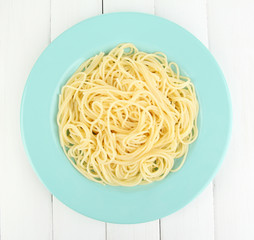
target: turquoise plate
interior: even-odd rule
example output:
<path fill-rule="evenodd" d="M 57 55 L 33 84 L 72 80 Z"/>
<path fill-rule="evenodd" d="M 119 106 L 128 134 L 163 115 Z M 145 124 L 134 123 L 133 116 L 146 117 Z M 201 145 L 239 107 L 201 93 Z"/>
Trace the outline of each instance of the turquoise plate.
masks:
<path fill-rule="evenodd" d="M 88 19 L 74 26 L 62 34 L 47 47 L 35 64 L 30 74 L 25 87 L 21 107 L 21 132 L 25 148 L 34 169 L 41 180 L 53 195 L 69 207 L 84 215 L 98 220 L 115 223 L 140 223 L 162 218 L 182 208 L 197 196 L 209 183 L 213 178 L 223 160 L 229 141 L 231 129 L 231 106 L 229 92 L 223 75 L 217 63 L 205 46 L 191 34 L 179 26 L 165 19 L 151 15 L 136 13 L 115 13 L 103 15 Z M 160 51 L 165 53 L 171 61 L 175 61 L 184 73 L 188 73 L 195 85 L 200 105 L 199 124 L 199 137 L 191 146 L 186 162 L 180 171 L 168 175 L 164 180 L 143 186 L 129 187 L 120 187 L 106 186 L 90 181 L 82 175 L 70 164 L 60 146 L 56 121 L 58 95 L 63 85 L 82 61 L 102 51 L 108 51 L 118 44 L 125 42 L 132 42 L 141 50 L 149 52 Z"/>

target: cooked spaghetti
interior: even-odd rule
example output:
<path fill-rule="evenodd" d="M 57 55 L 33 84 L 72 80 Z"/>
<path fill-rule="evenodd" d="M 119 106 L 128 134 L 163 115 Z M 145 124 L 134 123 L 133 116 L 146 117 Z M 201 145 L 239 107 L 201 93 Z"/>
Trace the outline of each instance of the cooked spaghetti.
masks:
<path fill-rule="evenodd" d="M 188 77 L 180 75 L 179 67 L 175 62 L 168 62 L 166 55 L 160 52 L 151 54 L 139 51 L 133 44 L 128 43 L 119 45 L 107 54 L 101 53 L 89 59 L 82 64 L 62 88 L 59 98 L 59 108 L 57 118 L 61 145 L 66 155 L 75 168 L 89 179 L 100 183 L 112 185 L 132 186 L 149 183 L 160 180 L 167 176 L 169 172 L 178 171 L 182 166 L 187 156 L 189 144 L 197 138 L 198 132 L 197 126 L 198 104 L 194 86 Z"/>

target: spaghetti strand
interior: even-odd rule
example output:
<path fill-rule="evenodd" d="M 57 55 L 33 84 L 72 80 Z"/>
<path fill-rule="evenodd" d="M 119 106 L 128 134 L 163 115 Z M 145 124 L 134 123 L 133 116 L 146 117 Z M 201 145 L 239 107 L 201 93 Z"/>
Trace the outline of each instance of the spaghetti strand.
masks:
<path fill-rule="evenodd" d="M 158 52 L 150 54 L 139 51 L 132 43 L 119 44 L 107 54 L 101 53 L 85 61 L 62 88 L 59 98 L 57 121 L 59 128 L 60 143 L 66 155 L 74 167 L 88 179 L 104 184 L 127 186 L 134 186 L 140 184 L 145 184 L 160 180 L 166 177 L 168 173 L 178 171 L 183 165 L 186 159 L 189 146 L 198 136 L 197 119 L 199 108 L 194 86 L 189 78 L 181 75 L 178 65 L 173 62 L 169 63 L 165 54 Z"/>

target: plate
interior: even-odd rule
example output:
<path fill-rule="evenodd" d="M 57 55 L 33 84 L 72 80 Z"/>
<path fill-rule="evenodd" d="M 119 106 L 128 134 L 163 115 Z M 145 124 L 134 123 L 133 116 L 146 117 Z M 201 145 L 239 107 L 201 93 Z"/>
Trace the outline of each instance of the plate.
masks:
<path fill-rule="evenodd" d="M 213 57 L 204 45 L 185 29 L 165 19 L 151 15 L 138 13 L 115 13 L 102 15 L 88 19 L 70 28 L 62 34 L 48 46 L 35 63 L 29 76 L 24 90 L 21 107 L 21 132 L 23 141 L 27 154 L 36 173 L 44 184 L 53 195 L 69 207 L 86 216 L 102 221 L 116 223 L 138 223 L 150 221 L 164 217 L 182 208 L 197 196 L 209 183 L 213 178 L 223 160 L 229 141 L 231 129 L 231 105 L 228 88 L 221 70 Z M 168 175 L 164 180 L 147 185 L 132 187 L 121 187 L 105 186 L 88 180 L 75 169 L 67 159 L 60 145 L 56 120 L 58 97 L 61 88 L 79 65 L 83 61 L 102 51 L 107 52 L 118 44 L 125 42 L 130 42 L 135 44 L 140 50 L 148 52 L 160 51 L 165 53 L 170 61 L 175 61 L 179 66 L 182 72 L 188 74 L 195 85 L 200 106 L 200 111 L 198 120 L 199 134 L 198 138 L 191 146 L 186 162 L 180 171 Z"/>

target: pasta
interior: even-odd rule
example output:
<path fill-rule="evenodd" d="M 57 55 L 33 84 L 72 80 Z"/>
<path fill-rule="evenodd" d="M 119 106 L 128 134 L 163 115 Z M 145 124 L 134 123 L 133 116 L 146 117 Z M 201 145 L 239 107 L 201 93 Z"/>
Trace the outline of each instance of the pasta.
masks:
<path fill-rule="evenodd" d="M 199 108 L 194 86 L 189 77 L 181 76 L 177 63 L 168 62 L 166 55 L 159 52 L 151 54 L 139 51 L 132 43 L 125 43 L 117 46 L 107 54 L 101 53 L 87 60 L 79 66 L 77 70 L 62 88 L 59 98 L 59 108 L 57 118 L 59 129 L 60 143 L 66 155 L 74 167 L 88 179 L 104 184 L 127 186 L 134 186 L 140 184 L 145 184 L 160 180 L 166 177 L 168 173 L 178 171 L 184 163 L 188 152 L 189 144 L 196 140 L 198 134 L 197 117 Z"/>

